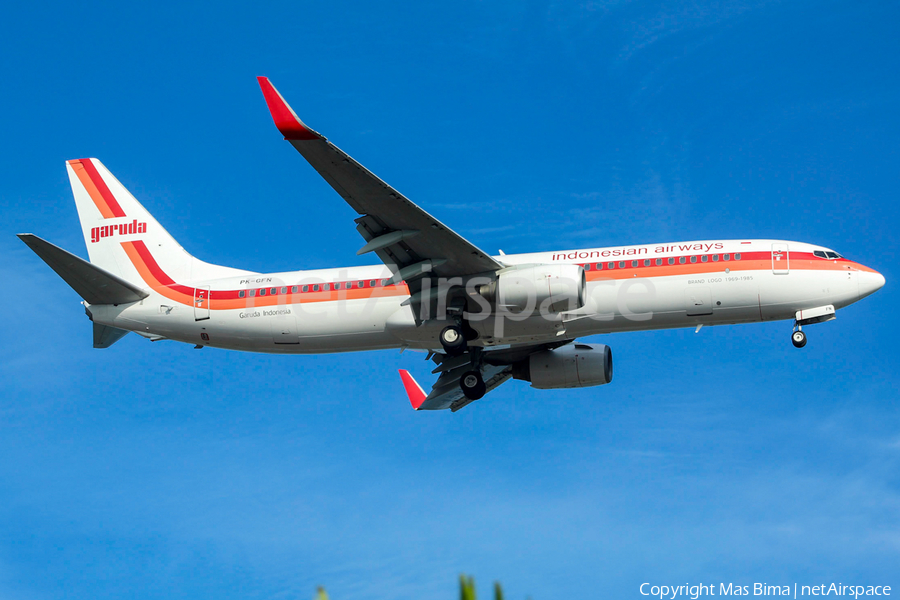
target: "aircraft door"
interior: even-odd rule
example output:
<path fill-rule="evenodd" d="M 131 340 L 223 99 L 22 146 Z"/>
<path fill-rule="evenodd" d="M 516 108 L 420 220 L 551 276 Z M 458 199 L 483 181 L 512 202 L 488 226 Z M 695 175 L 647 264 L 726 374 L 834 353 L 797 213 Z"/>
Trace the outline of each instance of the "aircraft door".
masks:
<path fill-rule="evenodd" d="M 782 243 L 773 243 L 772 246 L 771 257 L 773 274 L 789 274 L 789 251 L 788 244 Z"/>
<path fill-rule="evenodd" d="M 210 286 L 195 288 L 194 295 L 194 313 L 195 321 L 205 320 L 210 318 Z"/>

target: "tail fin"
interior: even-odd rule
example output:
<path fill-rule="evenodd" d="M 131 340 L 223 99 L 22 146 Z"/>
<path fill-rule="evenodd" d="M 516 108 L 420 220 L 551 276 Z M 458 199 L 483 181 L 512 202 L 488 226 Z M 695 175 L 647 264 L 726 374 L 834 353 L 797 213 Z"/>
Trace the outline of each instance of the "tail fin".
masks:
<path fill-rule="evenodd" d="M 209 264 L 192 257 L 175 240 L 96 158 L 67 161 L 67 168 L 86 245 L 91 263 L 127 281 L 142 287 L 154 287 L 160 283 L 210 279 L 234 274 L 236 270 Z"/>

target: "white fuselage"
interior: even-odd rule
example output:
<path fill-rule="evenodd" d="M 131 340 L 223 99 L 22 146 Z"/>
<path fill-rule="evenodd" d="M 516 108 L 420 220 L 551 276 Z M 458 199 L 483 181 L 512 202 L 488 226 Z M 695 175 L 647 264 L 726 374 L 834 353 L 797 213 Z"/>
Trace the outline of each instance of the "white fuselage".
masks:
<path fill-rule="evenodd" d="M 508 266 L 531 264 L 577 264 L 585 267 L 586 296 L 583 308 L 562 314 L 523 319 L 493 316 L 470 322 L 480 336 L 473 344 L 491 347 L 532 344 L 612 332 L 689 327 L 794 319 L 797 312 L 830 305 L 840 309 L 877 290 L 885 280 L 872 269 L 846 259 L 828 259 L 813 254 L 822 248 L 804 243 L 769 240 L 732 241 L 721 240 L 498 256 L 494 259 Z M 392 273 L 383 265 L 266 274 L 243 272 L 216 280 L 162 283 L 165 274 L 145 275 L 152 295 L 133 304 L 90 306 L 92 317 L 98 323 L 137 332 L 152 339 L 169 339 L 207 346 L 269 353 L 319 353 L 405 347 L 440 351 L 437 334 L 447 321 L 437 319 L 416 325 L 405 284 L 383 285 Z"/>

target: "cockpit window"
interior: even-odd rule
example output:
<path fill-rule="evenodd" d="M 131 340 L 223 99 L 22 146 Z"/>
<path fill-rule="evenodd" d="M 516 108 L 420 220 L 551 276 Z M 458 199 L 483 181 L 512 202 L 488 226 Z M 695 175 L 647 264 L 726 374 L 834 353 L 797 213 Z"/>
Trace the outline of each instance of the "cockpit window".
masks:
<path fill-rule="evenodd" d="M 827 257 L 824 251 L 821 251 L 817 250 L 813 252 L 814 256 L 825 259 Z"/>
<path fill-rule="evenodd" d="M 828 259 L 839 259 L 843 257 L 839 254 L 835 252 L 831 251 L 828 251 L 825 253 Z"/>

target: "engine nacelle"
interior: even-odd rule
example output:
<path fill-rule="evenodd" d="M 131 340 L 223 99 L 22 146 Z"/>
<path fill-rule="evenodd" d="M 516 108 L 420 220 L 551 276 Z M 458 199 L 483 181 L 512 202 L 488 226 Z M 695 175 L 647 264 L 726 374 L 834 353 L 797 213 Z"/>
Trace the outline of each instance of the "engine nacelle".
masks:
<path fill-rule="evenodd" d="M 584 270 L 580 265 L 545 265 L 541 264 L 504 272 L 500 274 L 497 280 L 487 285 L 480 286 L 479 291 L 494 307 L 507 309 L 513 312 L 532 312 L 536 315 L 544 311 L 553 313 L 579 309 L 585 305 L 586 284 Z"/>
<path fill-rule="evenodd" d="M 575 343 L 552 350 L 547 350 L 533 354 L 527 359 L 513 365 L 513 378 L 530 381 L 533 387 L 539 389 L 551 389 L 587 387 L 610 383 L 613 375 L 613 364 L 611 348 L 602 344 L 589 344 Z"/>

